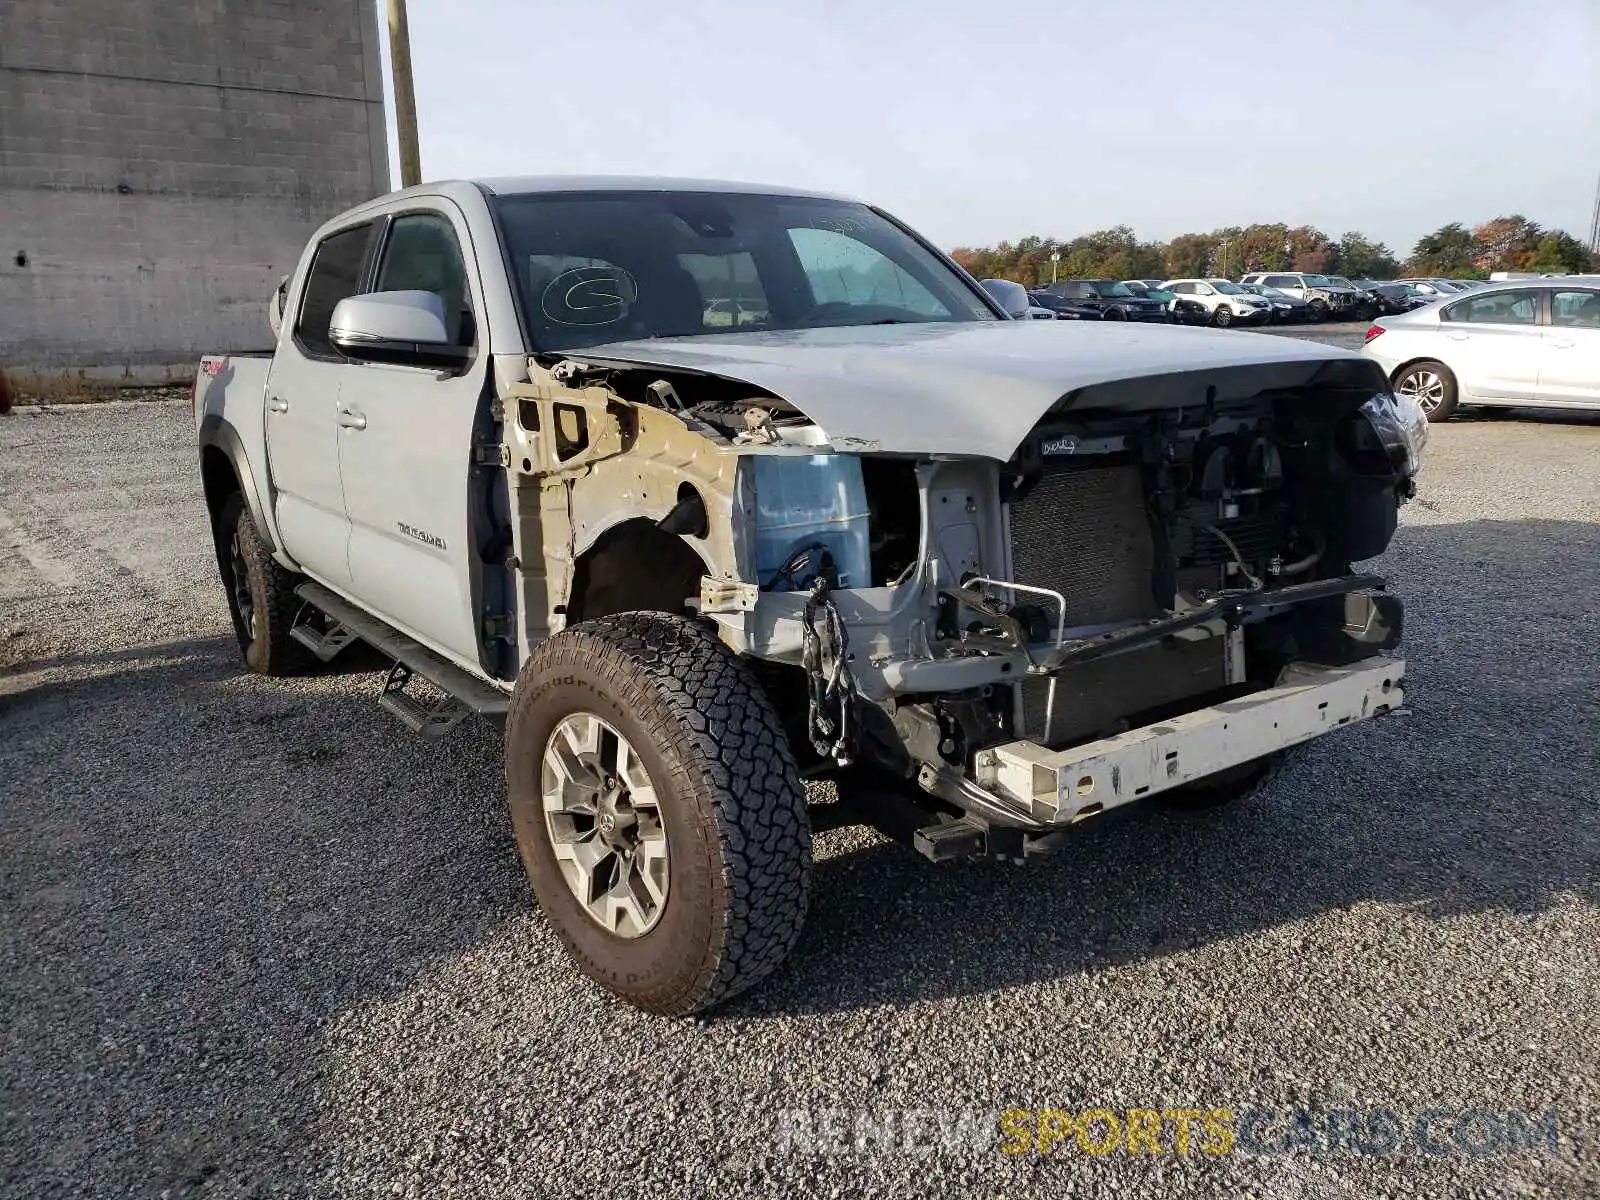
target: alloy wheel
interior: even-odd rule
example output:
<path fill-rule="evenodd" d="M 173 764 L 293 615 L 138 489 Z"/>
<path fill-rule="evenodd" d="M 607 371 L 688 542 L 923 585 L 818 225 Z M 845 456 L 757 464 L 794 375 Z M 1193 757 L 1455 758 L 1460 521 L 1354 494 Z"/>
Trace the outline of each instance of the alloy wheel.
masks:
<path fill-rule="evenodd" d="M 1415 398 L 1424 414 L 1430 416 L 1437 410 L 1445 398 L 1446 390 L 1443 378 L 1435 372 L 1427 369 L 1414 369 L 1403 374 L 1395 387 L 1398 394 Z"/>
<path fill-rule="evenodd" d="M 625 938 L 638 938 L 653 929 L 664 911 L 670 882 L 667 837 L 654 784 L 632 745 L 614 726 L 592 714 L 578 711 L 563 718 L 549 735 L 542 761 L 542 807 L 550 846 L 566 884 L 591 919 L 612 934 Z"/>

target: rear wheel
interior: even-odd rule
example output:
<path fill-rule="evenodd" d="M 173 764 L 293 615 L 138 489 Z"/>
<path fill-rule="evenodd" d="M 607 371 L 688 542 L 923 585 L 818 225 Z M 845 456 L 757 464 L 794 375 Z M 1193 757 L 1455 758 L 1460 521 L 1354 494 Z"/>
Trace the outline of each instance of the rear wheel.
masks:
<path fill-rule="evenodd" d="M 288 636 L 302 603 L 293 590 L 301 578 L 276 562 L 261 541 L 241 494 L 236 491 L 227 499 L 218 517 L 218 537 L 220 565 L 236 635 L 245 664 L 254 672 L 270 676 L 292 675 L 309 669 L 315 660 L 308 650 Z"/>
<path fill-rule="evenodd" d="M 605 988 L 645 1011 L 676 1016 L 711 1007 L 760 982 L 783 962 L 799 936 L 810 897 L 811 843 L 803 785 L 777 713 L 749 670 L 702 624 L 666 613 L 630 612 L 582 623 L 547 639 L 527 658 L 513 694 L 505 740 L 508 798 L 522 860 L 543 911 L 580 969 Z"/>
<path fill-rule="evenodd" d="M 1429 421 L 1441 421 L 1449 419 L 1456 411 L 1458 400 L 1458 386 L 1452 372 L 1438 361 L 1426 360 L 1408 365 L 1395 376 L 1393 383 L 1396 394 L 1414 397 Z"/>

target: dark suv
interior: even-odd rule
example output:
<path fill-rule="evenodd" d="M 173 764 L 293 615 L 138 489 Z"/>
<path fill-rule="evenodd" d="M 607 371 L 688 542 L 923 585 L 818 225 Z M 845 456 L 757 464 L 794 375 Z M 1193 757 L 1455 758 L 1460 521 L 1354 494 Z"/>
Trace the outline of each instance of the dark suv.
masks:
<path fill-rule="evenodd" d="M 1112 280 L 1090 279 L 1068 279 L 1050 285 L 1041 290 L 1079 306 L 1099 311 L 1105 319 L 1168 323 L 1173 319 L 1165 303 L 1155 299 L 1139 297 L 1124 284 Z"/>

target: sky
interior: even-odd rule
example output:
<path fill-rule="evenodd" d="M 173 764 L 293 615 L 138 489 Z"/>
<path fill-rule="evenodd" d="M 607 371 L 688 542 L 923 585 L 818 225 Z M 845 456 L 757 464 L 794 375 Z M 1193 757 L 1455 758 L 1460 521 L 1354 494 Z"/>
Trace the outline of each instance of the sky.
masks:
<path fill-rule="evenodd" d="M 566 4 L 489 0 L 407 0 L 424 178 L 550 173 L 649 174 L 754 181 L 846 193 L 882 206 L 943 247 L 987 245 L 1033 233 L 1061 238 L 1125 223 L 1146 240 L 1265 220 L 1317 226 L 1334 237 L 1358 229 L 1405 255 L 1421 235 L 1453 220 L 1471 225 L 1513 211 L 1586 240 L 1600 171 L 1600 0 L 1230 0 L 1226 4 L 1151 0 L 851 0 L 581 0 Z"/>

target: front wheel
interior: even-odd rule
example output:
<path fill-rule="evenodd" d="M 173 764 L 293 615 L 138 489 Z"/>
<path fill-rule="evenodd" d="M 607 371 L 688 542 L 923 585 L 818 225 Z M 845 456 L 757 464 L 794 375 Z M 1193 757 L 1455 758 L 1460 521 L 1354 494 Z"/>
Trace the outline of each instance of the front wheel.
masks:
<path fill-rule="evenodd" d="M 1213 321 L 1216 326 L 1220 328 L 1226 328 L 1232 324 L 1233 316 L 1231 309 L 1226 305 L 1221 305 L 1215 311 L 1213 315 Z"/>
<path fill-rule="evenodd" d="M 1319 322 L 1326 320 L 1329 315 L 1329 307 L 1324 300 L 1318 299 L 1310 301 L 1309 308 L 1309 314 L 1312 321 Z"/>
<path fill-rule="evenodd" d="M 1426 360 L 1406 366 L 1395 377 L 1393 382 L 1395 393 L 1415 398 L 1429 422 L 1447 420 L 1455 413 L 1458 401 L 1458 386 L 1452 372 L 1440 362 Z"/>
<path fill-rule="evenodd" d="M 761 981 L 783 962 L 798 938 L 809 904 L 812 844 L 802 783 L 778 715 L 750 671 L 702 623 L 663 613 L 633 611 L 577 625 L 539 644 L 520 671 L 504 736 L 508 798 L 520 854 L 542 910 L 582 972 L 616 995 L 648 1012 L 678 1016 L 712 1007 Z"/>
<path fill-rule="evenodd" d="M 1164 798 L 1167 807 L 1187 811 L 1205 811 L 1245 800 L 1261 791 L 1274 779 L 1284 764 L 1288 752 L 1276 752 L 1203 778 L 1165 793 Z"/>

